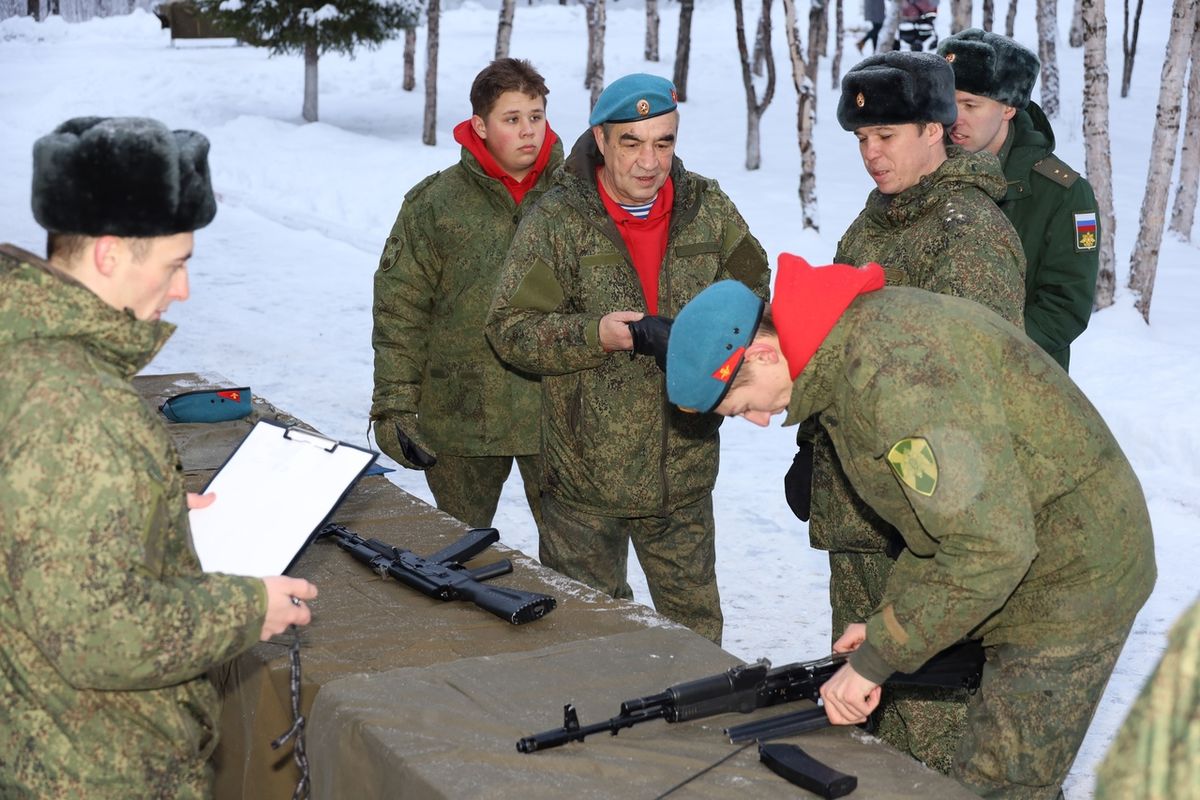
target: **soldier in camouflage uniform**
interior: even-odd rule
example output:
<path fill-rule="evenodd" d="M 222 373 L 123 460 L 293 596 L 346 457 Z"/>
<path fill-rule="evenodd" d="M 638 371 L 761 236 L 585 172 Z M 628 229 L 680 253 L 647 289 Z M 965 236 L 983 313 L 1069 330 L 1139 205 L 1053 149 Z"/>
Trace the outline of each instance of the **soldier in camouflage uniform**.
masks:
<path fill-rule="evenodd" d="M 717 473 L 719 416 L 683 414 L 666 402 L 661 371 L 652 357 L 654 340 L 665 344 L 665 321 L 705 286 L 723 278 L 735 278 L 765 297 L 770 279 L 765 254 L 729 198 L 711 180 L 687 171 L 674 153 L 678 121 L 673 86 L 665 79 L 631 74 L 606 87 L 591 116 L 592 127 L 579 138 L 553 186 L 522 223 L 505 262 L 486 330 L 499 355 L 520 369 L 543 375 L 542 435 L 544 524 L 539 547 L 542 563 L 616 597 L 633 597 L 625 577 L 628 548 L 632 538 L 657 611 L 719 643 L 723 621 L 715 577 L 715 549 L 711 494 Z"/>
<path fill-rule="evenodd" d="M 980 688 L 969 700 L 966 733 L 954 757 L 952 776 L 981 796 L 1014 800 L 1056 799 L 1138 610 L 1150 594 L 1156 574 L 1150 520 L 1138 479 L 1097 411 L 1050 357 L 1013 326 L 977 303 L 905 287 L 887 287 L 879 265 L 812 267 L 786 254 L 780 260 L 770 312 L 754 331 L 763 304 L 735 283 L 723 282 L 701 294 L 678 315 L 670 336 L 667 369 L 669 398 L 683 407 L 744 417 L 760 425 L 786 411 L 785 426 L 818 415 L 858 496 L 900 533 L 903 542 L 880 604 L 862 623 L 852 624 L 833 647 L 850 659 L 821 689 L 826 711 L 833 724 L 862 723 L 880 700 L 880 684 L 895 671 L 915 671 L 935 654 L 964 639 L 982 639 L 987 659 Z"/>
<path fill-rule="evenodd" d="M 1095 198 L 1090 184 L 1054 155 L 1055 136 L 1049 122 L 1030 94 L 1041 66 L 1035 54 L 1006 36 L 969 28 L 944 40 L 938 50 L 954 68 L 958 114 L 950 135 L 953 142 L 971 152 L 987 151 L 997 156 L 1008 182 L 1006 194 L 997 202 L 1020 236 L 1026 260 L 1024 323 L 1026 333 L 1066 369 L 1069 363 L 1069 344 L 1086 329 L 1092 310 L 1098 267 L 1099 224 Z"/>
<path fill-rule="evenodd" d="M 952 71 L 943 59 L 933 54 L 892 52 L 866 59 L 845 75 L 838 112 L 840 124 L 858 138 L 864 166 L 879 185 L 839 242 L 835 261 L 850 264 L 879 263 L 884 269 L 888 284 L 909 286 L 977 301 L 1020 326 L 1024 287 L 1024 261 L 1018 236 L 993 201 L 1004 196 L 1005 180 L 991 154 L 971 154 L 944 143 L 944 132 L 956 119 Z M 835 639 L 849 624 L 862 621 L 878 606 L 899 537 L 855 495 L 834 454 L 831 440 L 814 421 L 808 421 L 799 433 L 800 452 L 786 482 L 811 486 L 810 545 L 830 552 L 832 618 Z M 939 771 L 948 772 L 965 719 L 965 694 L 948 690 L 937 693 L 890 686 L 876 720 L 879 736 Z M 811 480 L 804 458 L 811 452 Z"/>
<path fill-rule="evenodd" d="M 455 139 L 463 146 L 459 163 L 424 179 L 408 192 L 385 246 L 375 278 L 373 347 L 375 351 L 374 393 L 371 415 L 379 448 L 405 467 L 423 470 L 438 507 L 474 527 L 488 527 L 492 521 L 504 483 L 516 459 L 534 521 L 540 523 L 538 444 L 539 385 L 536 377 L 500 362 L 486 340 L 483 326 L 501 264 L 521 218 L 550 185 L 552 174 L 562 162 L 562 146 L 544 118 L 547 90 L 541 75 L 525 60 L 497 59 L 477 75 L 471 88 L 472 117 L 455 127 Z"/>
<path fill-rule="evenodd" d="M 1098 770 L 1094 800 L 1195 800 L 1200 797 L 1200 602 L 1195 602 L 1171 629 L 1166 651 L 1132 707 Z"/>
<path fill-rule="evenodd" d="M 306 581 L 281 577 L 261 579 L 202 573 L 191 543 L 181 464 L 160 419 L 128 382 L 160 349 L 174 328 L 158 318 L 172 302 L 186 299 L 193 230 L 208 224 L 217 210 L 209 181 L 206 138 L 189 130 L 172 132 L 154 120 L 81 118 L 67 122 L 34 145 L 33 215 L 49 232 L 49 265 L 5 262 L 0 267 L 0 541 L 0 797 L 201 798 L 212 792 L 208 758 L 216 746 L 220 698 L 205 672 L 292 624 L 307 624 L 315 588 Z"/>

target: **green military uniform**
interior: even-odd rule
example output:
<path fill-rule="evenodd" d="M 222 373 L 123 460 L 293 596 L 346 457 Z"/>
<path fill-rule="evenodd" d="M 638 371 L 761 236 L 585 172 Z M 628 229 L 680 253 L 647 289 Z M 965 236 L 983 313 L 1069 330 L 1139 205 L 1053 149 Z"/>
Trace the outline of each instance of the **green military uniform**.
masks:
<path fill-rule="evenodd" d="M 952 774 L 985 797 L 1056 798 L 1136 613 L 1153 587 L 1155 572 L 1150 522 L 1138 480 L 1097 411 L 1053 361 L 1005 322 L 975 303 L 906 288 L 887 288 L 858 298 L 847 310 L 794 384 L 786 425 L 818 415 L 857 494 L 902 535 L 904 545 L 878 607 L 866 618 L 867 639 L 849 661 L 860 675 L 880 684 L 894 671 L 913 671 L 938 651 L 968 636 L 984 640 L 988 658 L 981 689 L 969 699 L 967 735 L 958 747 Z"/>
<path fill-rule="evenodd" d="M 523 221 L 505 261 L 486 330 L 499 355 L 519 369 L 543 375 L 542 446 L 546 518 L 540 541 L 541 562 L 615 596 L 632 597 L 625 576 L 623 551 L 632 535 L 658 611 L 719 642 L 721 615 L 715 579 L 711 493 L 717 473 L 719 416 L 685 414 L 666 402 L 662 374 L 652 357 L 604 351 L 599 342 L 599 318 L 610 311 L 646 309 L 645 298 L 627 248 L 598 195 L 595 174 L 601 158 L 590 129 L 578 140 L 552 188 Z M 671 168 L 674 196 L 666 253 L 659 271 L 658 314 L 669 316 L 714 280 L 735 277 L 766 298 L 769 274 L 765 253 L 728 197 L 711 180 L 687 171 L 677 158 Z M 575 526 L 586 518 L 587 535 Z"/>
<path fill-rule="evenodd" d="M 1018 236 L 992 200 L 1004 197 L 1005 182 L 994 157 L 987 153 L 970 154 L 954 146 L 947 148 L 947 161 L 916 185 L 893 196 L 872 191 L 865 208 L 839 242 L 835 262 L 859 265 L 873 261 L 883 266 L 888 284 L 909 286 L 977 301 L 1019 326 L 1024 298 L 1024 260 Z M 833 638 L 839 637 L 849 623 L 863 621 L 878 605 L 893 564 L 887 553 L 898 541 L 892 528 L 856 496 L 835 455 L 828 435 L 810 423 L 801 434 L 814 440 L 812 502 L 809 530 L 812 547 L 830 550 Z M 878 735 L 943 773 L 949 771 L 965 717 L 962 693 L 890 688 L 878 716 Z"/>
<path fill-rule="evenodd" d="M 408 430 L 435 451 L 439 461 L 425 473 L 439 508 L 475 527 L 490 526 L 505 479 L 516 456 L 534 519 L 541 519 L 537 484 L 539 388 L 537 379 L 498 360 L 482 330 L 501 265 L 520 220 L 550 185 L 552 174 L 562 162 L 562 145 L 555 140 L 549 162 L 519 206 L 501 182 L 487 174 L 465 146 L 458 164 L 428 177 L 409 191 L 386 243 L 375 279 L 374 319 L 375 381 L 371 418 L 378 426 L 416 415 L 417 431 Z"/>
<path fill-rule="evenodd" d="M 1173 626 L 1165 653 L 1131 709 L 1097 772 L 1095 800 L 1194 800 L 1200 796 L 1200 638 L 1200 602 L 1196 602 Z"/>
<path fill-rule="evenodd" d="M 1021 240 L 1026 261 L 1024 321 L 1026 333 L 1065 369 L 1069 366 L 1069 346 L 1087 327 L 1092 310 L 1098 267 L 1099 222 L 1095 198 L 1090 184 L 1053 154 L 1055 139 L 1050 123 L 1036 103 L 1031 102 L 1010 121 L 1008 135 L 998 155 L 1008 183 L 1007 193 L 999 201 L 1000 208 L 1012 223 Z"/>
<path fill-rule="evenodd" d="M 182 468 L 162 423 L 128 382 L 153 357 L 174 329 L 167 323 L 137 321 L 131 314 L 113 309 L 74 280 L 32 265 L 0 266 L 0 512 L 0 797 L 206 797 L 211 790 L 207 760 L 216 745 L 220 698 L 204 673 L 258 642 L 266 611 L 266 590 L 262 580 L 202 573 L 191 545 Z"/>

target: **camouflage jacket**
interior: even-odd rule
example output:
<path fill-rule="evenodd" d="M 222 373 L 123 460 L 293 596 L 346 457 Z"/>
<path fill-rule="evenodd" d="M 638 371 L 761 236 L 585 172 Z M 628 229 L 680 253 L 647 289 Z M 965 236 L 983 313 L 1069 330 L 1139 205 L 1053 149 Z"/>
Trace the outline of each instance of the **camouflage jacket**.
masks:
<path fill-rule="evenodd" d="M 1171 628 L 1165 653 L 1134 703 L 1097 771 L 1095 800 L 1178 800 L 1195 797 L 1200 787 L 1200 693 L 1200 601 L 1196 601 Z"/>
<path fill-rule="evenodd" d="M 1090 639 L 1101 632 L 1126 631 L 1156 579 L 1150 521 L 1140 484 L 1107 426 L 1086 397 L 1044 351 L 992 312 L 964 300 L 906 288 L 886 288 L 855 299 L 795 382 L 785 425 L 819 414 L 856 493 L 903 536 L 905 546 L 888 581 L 882 605 L 867 618 L 867 640 L 850 658 L 859 674 L 879 683 L 893 671 L 913 671 L 936 653 L 970 634 L 989 644 L 1041 645 Z"/>
<path fill-rule="evenodd" d="M 371 420 L 417 412 L 421 436 L 435 452 L 462 456 L 523 455 L 537 452 L 540 396 L 537 378 L 500 362 L 486 340 L 483 327 L 501 265 L 519 222 L 551 184 L 551 177 L 562 161 L 562 144 L 555 142 L 549 164 L 518 207 L 501 182 L 487 175 L 465 147 L 458 164 L 425 179 L 408 192 L 385 246 L 375 278 L 373 347 L 375 351 L 374 389 Z"/>
<path fill-rule="evenodd" d="M 30 265 L 0 268 L 0 486 L 0 797 L 205 797 L 211 792 L 207 761 L 216 744 L 219 697 L 204 672 L 257 643 L 266 610 L 266 590 L 261 580 L 202 573 L 191 545 L 182 468 L 163 425 L 128 381 L 157 352 L 174 328 L 168 324 L 141 322 L 111 308 L 74 280 Z"/>
<path fill-rule="evenodd" d="M 1024 302 L 1025 264 L 1021 243 L 1014 229 L 992 200 L 1003 197 L 1006 185 L 995 157 L 988 153 L 970 154 L 955 146 L 947 147 L 947 161 L 916 185 L 893 196 L 872 190 L 865 207 L 840 239 L 834 261 L 859 266 L 872 261 L 884 267 L 888 284 L 909 286 L 970 299 L 986 306 L 1020 326 Z"/>
<path fill-rule="evenodd" d="M 563 503 L 596 514 L 620 517 L 666 515 L 712 491 L 717 471 L 719 416 L 685 414 L 667 402 L 664 377 L 652 357 L 604 351 L 599 343 L 598 320 L 611 311 L 646 310 L 643 292 L 627 249 L 598 194 L 594 172 L 601 159 L 590 130 L 580 138 L 550 191 L 522 222 L 505 261 L 487 325 L 488 335 L 500 356 L 521 369 L 543 375 L 542 448 L 545 489 Z M 729 277 L 740 280 L 765 299 L 768 294 L 769 271 L 765 253 L 728 197 L 713 180 L 688 172 L 677 158 L 672 167 L 674 198 L 667 249 L 659 274 L 659 314 L 670 317 L 707 285 Z"/>
<path fill-rule="evenodd" d="M 1026 333 L 1066 369 L 1069 363 L 1069 344 L 1086 329 L 1092 310 L 1098 267 L 1098 239 L 1100 232 L 1095 198 L 1090 184 L 1053 154 L 1055 139 L 1049 122 L 1035 102 L 1019 112 L 1010 123 L 1009 134 L 999 156 L 1009 186 L 999 205 L 1016 230 L 1022 242 L 1026 263 L 1024 321 Z M 1089 217 L 1095 221 L 1094 232 L 1080 227 Z"/>

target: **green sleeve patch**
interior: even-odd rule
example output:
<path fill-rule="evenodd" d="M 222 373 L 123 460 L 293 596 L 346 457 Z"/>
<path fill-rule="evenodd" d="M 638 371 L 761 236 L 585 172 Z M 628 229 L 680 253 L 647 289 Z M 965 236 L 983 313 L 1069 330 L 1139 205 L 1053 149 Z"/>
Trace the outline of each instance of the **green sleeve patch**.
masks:
<path fill-rule="evenodd" d="M 886 458 L 896 477 L 909 488 L 926 497 L 932 496 L 936 489 L 938 478 L 938 466 L 932 449 L 927 440 L 919 437 L 901 439 L 888 451 Z"/>
<path fill-rule="evenodd" d="M 551 312 L 558 308 L 564 299 L 564 293 L 552 269 L 542 259 L 538 258 L 522 279 L 516 291 L 512 296 L 509 304 L 514 307 L 531 309 L 543 312 Z"/>

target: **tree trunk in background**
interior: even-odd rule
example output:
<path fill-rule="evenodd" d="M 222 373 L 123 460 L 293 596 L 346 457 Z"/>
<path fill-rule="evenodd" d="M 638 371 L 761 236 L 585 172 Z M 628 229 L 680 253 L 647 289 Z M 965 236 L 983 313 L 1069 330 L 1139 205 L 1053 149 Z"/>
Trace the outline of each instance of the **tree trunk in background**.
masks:
<path fill-rule="evenodd" d="M 1181 162 L 1174 206 L 1169 228 L 1190 242 L 1196 207 L 1198 183 L 1200 185 L 1200 7 L 1198 7 L 1192 36 L 1187 97 L 1187 116 L 1183 144 L 1180 157 Z"/>
<path fill-rule="evenodd" d="M 836 92 L 840 89 L 840 82 L 841 76 L 840 72 L 843 53 L 845 36 L 843 0 L 836 0 L 835 9 L 835 49 L 831 64 L 831 89 Z"/>
<path fill-rule="evenodd" d="M 501 0 L 499 15 L 495 52 L 494 59 L 506 58 L 509 53 L 515 8 L 515 0 Z"/>
<path fill-rule="evenodd" d="M 807 77 L 807 70 L 796 24 L 795 0 L 783 0 L 787 40 L 792 69 L 793 82 L 797 95 L 797 118 L 798 144 L 801 155 L 801 171 L 799 193 L 801 205 L 802 227 L 806 229 L 819 230 L 815 176 L 815 153 L 812 135 L 815 118 L 812 105 L 814 87 Z"/>
<path fill-rule="evenodd" d="M 1040 104 L 1047 118 L 1056 119 L 1059 111 L 1059 78 L 1056 54 L 1057 22 L 1057 0 L 1037 0 L 1037 23 L 1039 43 L 1039 58 L 1041 62 L 1040 83 Z"/>
<path fill-rule="evenodd" d="M 587 62 L 584 85 L 590 92 L 589 110 L 594 107 L 604 87 L 604 45 L 606 21 L 606 0 L 584 0 L 587 13 L 588 41 Z"/>
<path fill-rule="evenodd" d="M 1006 19 L 1005 35 L 1012 39 L 1014 35 L 1014 29 L 1018 0 L 1009 0 L 1009 4 Z"/>
<path fill-rule="evenodd" d="M 425 78 L 425 103 L 422 142 L 429 146 L 436 146 L 437 92 L 437 73 L 440 18 L 440 0 L 428 0 L 427 9 L 427 58 Z"/>
<path fill-rule="evenodd" d="M 992 31 L 994 21 L 994 0 L 982 0 L 982 29 L 989 32 Z"/>
<path fill-rule="evenodd" d="M 676 53 L 673 75 L 673 82 L 675 86 L 678 102 L 686 102 L 690 51 L 692 13 L 694 8 L 694 0 L 681 0 Z"/>
<path fill-rule="evenodd" d="M 304 56 L 304 90 L 302 112 L 303 119 L 307 122 L 314 122 L 318 120 L 318 65 L 319 55 L 316 41 L 313 40 L 305 43 Z"/>
<path fill-rule="evenodd" d="M 1191 48 L 1191 39 L 1194 28 L 1197 0 L 1174 0 L 1170 32 L 1161 77 L 1161 87 L 1152 139 L 1145 196 L 1141 209 L 1139 232 L 1131 259 L 1129 286 L 1138 296 L 1135 306 L 1148 323 L 1151 301 L 1164 225 L 1165 210 L 1175 159 L 1182 101 L 1183 78 Z"/>
<path fill-rule="evenodd" d="M 1125 0 L 1124 9 L 1123 52 L 1124 56 L 1121 89 L 1121 98 L 1128 95 L 1136 52 L 1142 6 L 1142 0 L 1138 0 L 1135 13 L 1131 40 L 1130 36 L 1129 23 L 1129 0 Z"/>
<path fill-rule="evenodd" d="M 405 28 L 405 36 L 403 62 L 404 63 L 402 87 L 404 91 L 412 91 L 415 87 L 415 52 L 417 37 L 416 28 Z"/>
<path fill-rule="evenodd" d="M 761 77 L 763 75 L 765 55 L 764 28 L 764 24 L 768 24 L 764 20 L 760 14 L 760 18 L 756 30 L 755 42 L 751 59 L 751 69 L 754 75 Z"/>
<path fill-rule="evenodd" d="M 1069 33 L 1069 47 L 1076 48 L 1082 47 L 1083 41 L 1082 0 L 1074 0 L 1074 5 L 1072 13 L 1072 21 Z"/>
<path fill-rule="evenodd" d="M 758 170 L 761 165 L 760 130 L 761 117 L 772 100 L 775 86 L 775 68 L 770 39 L 771 35 L 770 13 L 772 0 L 763 0 L 759 28 L 763 40 L 764 56 L 768 77 L 762 100 L 758 102 L 752 78 L 751 61 L 745 36 L 742 0 L 734 0 L 736 34 L 747 108 L 746 170 Z"/>
<path fill-rule="evenodd" d="M 1104 0 L 1081 0 L 1080 16 L 1083 21 L 1084 75 L 1083 96 L 1092 100 L 1083 103 L 1083 129 L 1085 152 L 1085 172 L 1095 194 L 1101 234 L 1099 246 L 1099 270 L 1094 302 L 1095 310 L 1112 306 L 1115 287 L 1114 239 L 1116 226 L 1113 205 L 1111 146 L 1109 134 L 1109 106 L 1108 99 L 1109 79 L 1106 49 L 1107 26 Z"/>
<path fill-rule="evenodd" d="M 36 21 L 41 21 L 40 0 L 27 0 L 27 14 Z"/>
<path fill-rule="evenodd" d="M 659 62 L 659 24 L 660 20 L 657 0 L 645 0 L 646 20 L 646 34 L 644 58 L 648 61 Z"/>
<path fill-rule="evenodd" d="M 809 59 L 806 65 L 808 78 L 814 85 L 814 94 L 819 58 L 827 54 L 828 30 L 828 20 L 826 0 L 810 0 L 809 21 Z"/>
<path fill-rule="evenodd" d="M 880 32 L 876 52 L 880 53 L 890 51 L 896 48 L 898 28 L 900 19 L 900 9 L 904 0 L 890 0 L 885 7 L 885 19 Z"/>
<path fill-rule="evenodd" d="M 951 34 L 955 34 L 971 26 L 973 10 L 972 5 L 972 0 L 951 0 Z"/>

